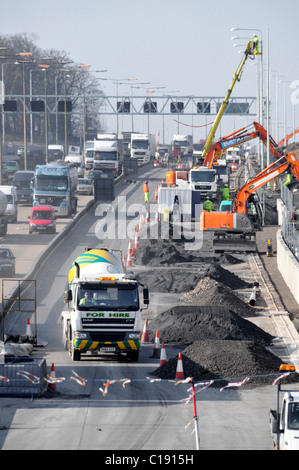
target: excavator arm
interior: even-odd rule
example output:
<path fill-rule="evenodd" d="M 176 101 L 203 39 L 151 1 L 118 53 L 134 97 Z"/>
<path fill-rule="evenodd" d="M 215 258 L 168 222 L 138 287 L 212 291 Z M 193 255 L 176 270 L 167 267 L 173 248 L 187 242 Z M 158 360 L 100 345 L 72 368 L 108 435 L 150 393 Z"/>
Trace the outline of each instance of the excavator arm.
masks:
<path fill-rule="evenodd" d="M 255 130 L 251 132 L 245 130 L 249 128 L 242 128 L 235 132 L 226 136 L 211 146 L 204 160 L 203 165 L 209 168 L 212 168 L 214 162 L 216 162 L 220 157 L 223 151 L 229 148 L 234 146 L 238 146 L 244 143 L 253 139 L 258 138 L 267 146 L 267 132 L 265 128 L 260 124 L 254 121 L 253 123 Z M 278 146 L 272 137 L 270 135 L 270 151 L 272 155 L 277 159 L 281 154 L 278 150 Z"/>
<path fill-rule="evenodd" d="M 244 185 L 238 192 L 236 197 L 232 205 L 232 210 L 225 212 L 210 212 L 202 211 L 200 219 L 200 229 L 203 231 L 214 231 L 213 245 L 215 252 L 256 252 L 256 246 L 255 240 L 256 232 L 261 226 L 259 207 L 253 200 L 255 192 L 260 188 L 272 180 L 286 173 L 290 172 L 299 183 L 299 149 L 291 153 L 287 153 L 283 155 Z"/>
<path fill-rule="evenodd" d="M 295 153 L 287 153 L 271 164 L 265 169 L 253 178 L 240 189 L 235 200 L 233 208 L 233 212 L 238 213 L 247 213 L 248 209 L 247 206 L 247 202 L 252 193 L 253 193 L 266 184 L 276 178 L 280 176 L 288 171 L 299 181 L 299 161 L 295 155 Z"/>

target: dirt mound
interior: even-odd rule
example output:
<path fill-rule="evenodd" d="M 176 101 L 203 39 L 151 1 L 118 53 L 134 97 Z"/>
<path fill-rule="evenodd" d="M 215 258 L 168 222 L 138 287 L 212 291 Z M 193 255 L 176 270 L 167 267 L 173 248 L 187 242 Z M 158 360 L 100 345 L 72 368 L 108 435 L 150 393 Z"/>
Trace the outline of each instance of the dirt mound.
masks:
<path fill-rule="evenodd" d="M 191 377 L 195 380 L 205 381 L 214 380 L 213 386 L 221 388 L 229 382 L 239 382 L 248 376 L 251 379 L 241 388 L 253 388 L 272 384 L 279 374 L 279 368 L 281 364 L 281 359 L 280 359 L 255 341 L 238 341 L 202 340 L 195 342 L 186 348 L 182 353 L 182 357 L 184 377 Z M 167 360 L 165 364 L 153 371 L 151 375 L 164 379 L 175 379 L 178 357 Z M 293 374 L 284 379 L 284 383 L 293 383 L 299 381 L 299 374 Z"/>
<path fill-rule="evenodd" d="M 176 242 L 166 239 L 140 239 L 138 250 L 136 251 L 135 260 L 136 264 L 151 266 L 168 265 L 179 263 L 194 262 L 210 262 L 215 261 L 213 257 L 206 259 L 199 251 L 193 250 L 185 250 L 185 243 Z"/>
<path fill-rule="evenodd" d="M 154 268 L 145 272 L 141 272 L 137 274 L 137 277 L 140 282 L 146 284 L 152 292 L 168 292 L 183 293 L 192 290 L 197 286 L 198 282 L 207 277 L 214 280 L 222 283 L 226 286 L 232 289 L 241 289 L 253 286 L 252 284 L 246 282 L 236 275 L 228 270 L 215 263 L 212 264 L 202 263 L 198 265 L 197 269 L 193 266 L 188 267 L 186 266 L 181 268 L 177 267 L 173 268 L 157 269 Z"/>
<path fill-rule="evenodd" d="M 190 305 L 209 306 L 223 306 L 231 308 L 236 313 L 243 317 L 251 317 L 259 315 L 257 311 L 236 295 L 232 289 L 217 281 L 208 277 L 206 277 L 198 282 L 194 289 L 184 294 L 183 295 L 180 300 Z"/>
<path fill-rule="evenodd" d="M 149 334 L 149 341 L 154 342 L 156 331 L 159 331 L 159 338 L 166 343 L 187 345 L 200 340 L 255 340 L 264 345 L 269 345 L 273 338 L 272 336 L 255 325 L 234 312 L 229 307 L 209 306 L 193 306 L 176 306 L 162 313 L 150 322 L 148 330 Z"/>

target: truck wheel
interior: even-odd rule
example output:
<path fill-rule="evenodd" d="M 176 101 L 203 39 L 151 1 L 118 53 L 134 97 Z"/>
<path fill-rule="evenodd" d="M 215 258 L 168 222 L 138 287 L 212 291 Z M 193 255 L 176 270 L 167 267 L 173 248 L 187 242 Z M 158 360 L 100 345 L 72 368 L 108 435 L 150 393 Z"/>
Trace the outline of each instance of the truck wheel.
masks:
<path fill-rule="evenodd" d="M 79 361 L 81 358 L 81 352 L 77 350 L 74 348 L 74 344 L 72 339 L 71 330 L 69 330 L 68 345 L 69 349 L 69 353 L 73 361 Z"/>
<path fill-rule="evenodd" d="M 134 362 L 138 362 L 139 358 L 139 350 L 133 350 L 135 351 L 128 352 L 127 355 L 128 359 Z"/>

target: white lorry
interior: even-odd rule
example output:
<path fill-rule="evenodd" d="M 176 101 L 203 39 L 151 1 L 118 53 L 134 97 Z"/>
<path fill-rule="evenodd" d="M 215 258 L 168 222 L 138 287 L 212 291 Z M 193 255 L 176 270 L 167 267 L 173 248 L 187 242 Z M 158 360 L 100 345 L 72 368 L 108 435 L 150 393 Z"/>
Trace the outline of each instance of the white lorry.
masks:
<path fill-rule="evenodd" d="M 231 147 L 231 148 L 226 150 L 226 161 L 230 163 L 235 163 L 239 164 L 240 160 L 240 148 L 238 147 Z"/>
<path fill-rule="evenodd" d="M 72 360 L 79 361 L 82 353 L 104 354 L 109 353 L 115 355 L 125 355 L 133 360 L 138 361 L 141 342 L 142 326 L 139 290 L 140 285 L 133 274 L 127 274 L 120 258 L 113 251 L 102 248 L 87 250 L 75 260 L 69 272 L 67 289 L 65 293 L 65 308 L 62 312 L 62 334 L 64 347 L 69 351 Z M 146 306 L 149 302 L 147 287 L 143 286 L 143 301 Z"/>
<path fill-rule="evenodd" d="M 212 201 L 218 201 L 219 196 L 219 192 L 218 187 L 219 179 L 217 173 L 215 169 L 210 169 L 201 165 L 200 167 L 196 168 L 190 170 L 189 175 L 189 181 L 190 189 L 193 190 L 200 191 L 202 201 L 208 199 Z"/>
<path fill-rule="evenodd" d="M 270 433 L 273 439 L 274 445 L 277 450 L 299 450 L 299 390 L 282 390 L 280 384 L 278 384 L 277 401 L 277 410 L 270 410 Z M 280 396 L 281 393 L 283 393 L 281 408 L 279 408 Z"/>
<path fill-rule="evenodd" d="M 106 173 L 113 173 L 116 178 L 121 173 L 123 161 L 123 139 L 119 138 L 117 134 L 104 134 L 98 133 L 97 138 L 94 142 L 94 151 L 93 170 L 101 170 Z"/>
<path fill-rule="evenodd" d="M 156 149 L 156 143 L 155 138 L 153 134 L 138 134 L 132 133 L 131 136 L 130 151 L 130 155 L 132 159 L 137 159 L 141 163 L 145 163 L 155 159 Z"/>
<path fill-rule="evenodd" d="M 192 156 L 193 154 L 193 139 L 192 135 L 186 135 L 176 134 L 173 136 L 172 147 L 172 152 L 174 157 L 177 157 L 178 155 L 183 156 Z"/>
<path fill-rule="evenodd" d="M 93 168 L 94 154 L 94 140 L 90 141 L 87 141 L 85 142 L 84 159 L 85 168 L 87 169 L 91 169 Z"/>
<path fill-rule="evenodd" d="M 65 162 L 71 164 L 77 169 L 77 173 L 79 178 L 83 178 L 84 176 L 84 159 L 82 155 L 78 154 L 70 154 L 65 157 Z"/>
<path fill-rule="evenodd" d="M 4 214 L 7 218 L 7 222 L 16 223 L 17 221 L 18 214 L 17 199 L 17 193 L 16 188 L 15 186 L 3 185 L 0 186 L 0 191 L 5 194 L 7 201 L 7 206 Z"/>

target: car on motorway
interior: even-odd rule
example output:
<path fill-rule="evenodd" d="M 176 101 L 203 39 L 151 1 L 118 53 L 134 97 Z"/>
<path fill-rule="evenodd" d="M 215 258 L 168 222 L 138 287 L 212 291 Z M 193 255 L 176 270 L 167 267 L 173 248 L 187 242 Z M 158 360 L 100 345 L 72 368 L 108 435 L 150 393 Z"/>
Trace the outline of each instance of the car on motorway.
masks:
<path fill-rule="evenodd" d="M 93 185 L 91 181 L 87 178 L 78 178 L 77 193 L 80 194 L 85 194 L 92 195 L 93 193 Z"/>
<path fill-rule="evenodd" d="M 25 148 L 23 145 L 21 148 L 20 146 L 17 150 L 17 155 L 20 156 L 24 156 L 24 148 Z M 29 153 L 30 155 L 30 150 L 27 146 L 26 151 L 27 156 Z"/>
<path fill-rule="evenodd" d="M 44 232 L 56 233 L 56 218 L 54 210 L 52 206 L 36 206 L 32 208 L 31 214 L 29 217 L 29 234 L 36 232 Z"/>
<path fill-rule="evenodd" d="M 87 178 L 91 183 L 92 185 L 94 181 L 96 175 L 100 173 L 103 173 L 102 170 L 90 170 L 87 176 Z"/>
<path fill-rule="evenodd" d="M 31 183 L 34 177 L 34 171 L 18 171 L 14 174 L 13 181 L 12 185 L 16 188 L 17 198 L 18 202 L 25 202 L 31 204 L 33 203 L 33 190 L 31 186 Z"/>
<path fill-rule="evenodd" d="M 17 161 L 13 160 L 10 160 L 5 162 L 5 167 L 7 171 L 9 177 L 13 177 L 14 173 L 19 170 L 19 166 Z"/>
<path fill-rule="evenodd" d="M 3 277 L 3 275 L 10 276 L 14 276 L 15 274 L 15 258 L 12 251 L 9 247 L 4 246 L 0 246 L 0 276 Z"/>

